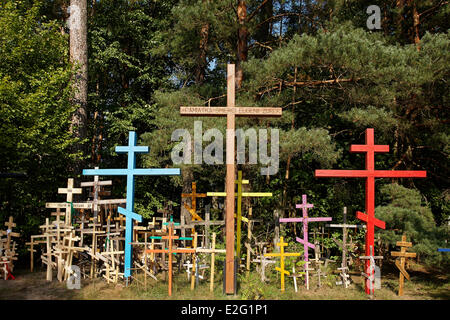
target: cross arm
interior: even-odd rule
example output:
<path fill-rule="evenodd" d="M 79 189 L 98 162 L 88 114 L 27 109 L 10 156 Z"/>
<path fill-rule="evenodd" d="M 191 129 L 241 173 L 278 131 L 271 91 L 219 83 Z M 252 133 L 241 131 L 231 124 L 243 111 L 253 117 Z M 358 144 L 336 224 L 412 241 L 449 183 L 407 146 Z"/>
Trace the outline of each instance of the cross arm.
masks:
<path fill-rule="evenodd" d="M 118 207 L 118 211 L 119 213 L 125 215 L 128 219 L 128 217 L 135 220 L 139 222 L 142 222 L 142 216 L 131 211 L 124 209 L 126 208 Z"/>

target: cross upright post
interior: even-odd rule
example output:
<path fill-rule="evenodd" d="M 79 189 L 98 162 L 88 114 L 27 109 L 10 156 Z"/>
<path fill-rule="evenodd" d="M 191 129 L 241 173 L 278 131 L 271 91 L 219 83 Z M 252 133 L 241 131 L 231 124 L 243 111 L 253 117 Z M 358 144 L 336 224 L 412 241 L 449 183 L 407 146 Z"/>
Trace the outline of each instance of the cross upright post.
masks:
<path fill-rule="evenodd" d="M 128 278 L 131 274 L 131 266 L 132 248 L 131 246 L 133 230 L 133 220 L 140 221 L 142 217 L 134 212 L 134 178 L 138 175 L 180 175 L 180 168 L 170 168 L 158 169 L 160 168 L 144 169 L 136 168 L 136 154 L 149 152 L 148 146 L 137 146 L 137 134 L 133 131 L 129 131 L 129 141 L 128 146 L 116 146 L 116 153 L 128 153 L 127 169 L 83 169 L 83 175 L 92 175 L 125 176 L 127 177 L 126 200 L 126 209 L 119 209 L 119 213 L 125 214 L 126 218 L 125 247 L 125 265 L 124 276 L 128 281 Z"/>
<path fill-rule="evenodd" d="M 308 209 L 313 208 L 315 205 L 307 203 L 307 195 L 303 193 L 302 198 L 302 204 L 296 204 L 296 208 L 301 208 L 303 216 L 302 218 L 280 218 L 279 222 L 303 222 L 303 239 L 296 237 L 296 241 L 304 245 L 304 261 L 307 262 L 309 261 L 308 255 L 309 257 L 308 249 L 310 248 L 314 249 L 315 245 L 309 242 L 308 237 L 308 222 L 315 222 L 330 221 L 333 219 L 330 217 L 322 217 L 312 218 L 308 217 Z M 308 275 L 307 268 L 308 262 L 304 266 L 306 274 L 305 281 L 306 285 L 308 281 Z"/>
<path fill-rule="evenodd" d="M 227 294 L 231 294 L 235 293 L 234 264 L 234 243 L 235 239 L 234 232 L 234 220 L 235 206 L 234 202 L 235 184 L 235 116 L 260 117 L 280 117 L 282 114 L 282 108 L 235 107 L 235 64 L 227 64 L 227 107 L 216 107 L 184 106 L 180 107 L 180 114 L 183 116 L 227 116 L 226 143 L 226 191 L 227 195 L 226 200 L 226 248 L 227 252 L 226 257 L 226 277 L 225 290 Z"/>
<path fill-rule="evenodd" d="M 374 128 L 367 128 L 365 138 L 365 145 L 351 145 L 350 152 L 355 153 L 366 153 L 366 170 L 315 170 L 315 177 L 341 177 L 366 178 L 366 188 L 365 209 L 366 213 L 357 212 L 357 218 L 367 223 L 365 252 L 366 256 L 370 256 L 370 247 L 374 248 L 374 236 L 375 226 L 385 229 L 385 222 L 375 218 L 375 178 L 426 178 L 426 171 L 413 171 L 375 170 L 375 153 L 389 152 L 389 145 L 375 145 L 374 140 Z M 370 289 L 366 281 L 365 292 L 370 295 Z M 368 273 L 370 266 L 370 261 L 367 260 L 365 266 Z M 373 270 L 370 274 L 373 275 Z"/>

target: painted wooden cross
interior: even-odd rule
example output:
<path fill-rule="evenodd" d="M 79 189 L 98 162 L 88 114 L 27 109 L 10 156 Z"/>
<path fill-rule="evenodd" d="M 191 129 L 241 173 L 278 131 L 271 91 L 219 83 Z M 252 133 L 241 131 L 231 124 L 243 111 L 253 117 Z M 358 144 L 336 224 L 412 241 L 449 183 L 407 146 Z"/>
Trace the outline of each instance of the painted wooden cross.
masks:
<path fill-rule="evenodd" d="M 273 193 L 267 192 L 242 192 L 242 184 L 247 184 L 250 182 L 247 180 L 242 180 L 242 171 L 238 171 L 238 178 L 235 182 L 237 185 L 237 193 L 234 195 L 237 196 L 237 214 L 233 216 L 235 216 L 237 220 L 236 225 L 236 256 L 238 261 L 240 262 L 241 242 L 241 236 L 242 230 L 241 232 L 242 218 L 242 197 L 271 197 Z M 207 192 L 207 196 L 216 196 L 227 197 L 227 192 Z M 228 202 L 227 205 L 228 208 Z"/>
<path fill-rule="evenodd" d="M 450 252 L 450 248 L 438 248 L 437 251 L 440 252 Z"/>
<path fill-rule="evenodd" d="M 158 239 L 168 240 L 168 248 L 158 249 L 146 249 L 144 253 L 163 253 L 163 254 L 167 253 L 169 257 L 168 256 L 169 261 L 168 266 L 169 268 L 168 291 L 170 297 L 172 294 L 172 265 L 173 257 L 172 259 L 173 254 L 180 253 L 195 253 L 195 248 L 190 249 L 180 248 L 173 248 L 173 240 L 181 240 L 180 237 L 174 235 L 174 225 L 177 223 L 174 223 L 172 217 L 171 218 L 170 222 L 167 223 L 168 229 L 168 236 L 156 237 Z M 193 238 L 188 238 L 191 239 Z M 187 240 L 189 239 L 184 239 Z"/>
<path fill-rule="evenodd" d="M 281 291 L 284 292 L 285 290 L 285 285 L 284 276 L 285 274 L 289 276 L 290 272 L 284 269 L 285 263 L 284 265 L 284 261 L 285 257 L 290 257 L 299 256 L 302 254 L 300 253 L 288 253 L 284 252 L 284 247 L 288 245 L 289 244 L 283 241 L 283 237 L 280 237 L 280 242 L 276 245 L 280 247 L 280 252 L 278 253 L 267 253 L 263 256 L 270 257 L 279 257 L 280 259 L 280 267 L 275 267 L 275 270 L 279 271 L 281 274 Z"/>
<path fill-rule="evenodd" d="M 406 234 L 402 234 L 402 240 L 396 243 L 396 247 L 397 246 L 401 247 L 400 252 L 395 251 L 391 251 L 391 256 L 400 258 L 400 264 L 397 258 L 395 264 L 400 271 L 399 278 L 399 288 L 398 295 L 401 296 L 403 295 L 404 279 L 410 280 L 409 274 L 407 272 L 405 267 L 405 263 L 407 258 L 412 258 L 416 257 L 416 253 L 412 252 L 406 252 L 408 247 L 412 247 L 412 243 L 406 241 Z"/>
<path fill-rule="evenodd" d="M 142 169 L 136 168 L 136 154 L 149 152 L 148 146 L 137 146 L 137 134 L 133 131 L 129 131 L 129 141 L 128 146 L 116 146 L 115 153 L 128 153 L 127 169 L 83 169 L 83 175 L 92 175 L 125 176 L 127 177 L 126 200 L 126 209 L 119 209 L 119 213 L 126 215 L 125 248 L 125 255 L 124 260 L 125 264 L 124 269 L 124 276 L 127 281 L 131 274 L 132 247 L 131 246 L 133 230 L 133 219 L 141 222 L 142 217 L 134 212 L 134 186 L 135 176 L 142 175 L 180 175 L 180 168 L 148 169 Z"/>
<path fill-rule="evenodd" d="M 183 198 L 191 198 L 191 204 L 190 206 L 185 203 L 184 202 L 184 206 L 188 211 L 191 215 L 191 219 L 193 220 L 202 221 L 202 219 L 197 213 L 197 202 L 196 198 L 202 198 L 206 197 L 206 193 L 196 193 L 196 182 L 192 182 L 192 191 L 190 194 L 182 193 L 181 196 Z"/>
<path fill-rule="evenodd" d="M 304 261 L 307 262 L 309 261 L 309 254 L 308 249 L 310 248 L 314 249 L 315 245 L 309 242 L 308 241 L 308 222 L 317 222 L 330 221 L 333 219 L 330 217 L 320 217 L 308 218 L 308 209 L 314 207 L 314 205 L 307 203 L 307 195 L 303 193 L 302 198 L 302 204 L 296 204 L 296 208 L 302 208 L 303 218 L 280 218 L 278 222 L 302 222 L 303 226 L 303 239 L 296 237 L 296 241 L 304 245 Z M 306 273 L 305 280 L 305 284 L 307 284 L 309 276 L 309 272 L 305 269 Z M 305 268 L 307 264 L 304 264 Z"/>
<path fill-rule="evenodd" d="M 215 254 L 218 253 L 226 253 L 226 249 L 217 249 L 215 248 L 216 240 L 216 233 L 212 233 L 212 244 L 210 249 L 200 248 L 196 248 L 196 252 L 201 253 L 210 253 L 211 255 L 210 270 L 210 292 L 213 292 L 214 287 L 214 283 L 215 263 Z"/>
<path fill-rule="evenodd" d="M 283 114 L 281 108 L 238 107 L 235 106 L 235 64 L 228 64 L 227 69 L 227 107 L 218 107 L 184 106 L 180 107 L 180 114 L 183 116 L 208 116 L 212 117 L 223 116 L 227 116 L 226 161 L 226 191 L 228 195 L 226 199 L 226 248 L 227 252 L 226 257 L 226 279 L 225 290 L 227 294 L 231 294 L 235 293 L 234 264 L 234 248 L 235 244 L 234 225 L 234 216 L 235 210 L 234 203 L 235 183 L 235 117 L 279 117 Z"/>
<path fill-rule="evenodd" d="M 339 285 L 343 284 L 346 289 L 350 284 L 348 272 L 348 265 L 347 261 L 348 255 L 348 249 L 349 245 L 347 242 L 348 228 L 360 228 L 364 227 L 363 225 L 347 224 L 347 207 L 343 207 L 343 224 L 326 224 L 326 227 L 337 228 L 342 228 L 343 232 L 343 237 L 342 242 L 339 242 L 333 238 L 336 243 L 342 250 L 342 258 L 341 267 L 337 269 L 340 270 L 340 275 L 342 280 L 335 283 Z"/>
<path fill-rule="evenodd" d="M 367 223 L 365 251 L 368 257 L 370 254 L 370 246 L 374 247 L 374 236 L 375 226 L 385 229 L 385 223 L 375 218 L 375 178 L 426 178 L 426 171 L 405 171 L 383 170 L 375 170 L 375 153 L 389 152 L 389 145 L 374 145 L 374 128 L 366 128 L 365 145 L 351 145 L 350 150 L 351 153 L 361 152 L 366 153 L 366 170 L 315 170 L 315 177 L 341 177 L 366 178 L 366 191 L 365 208 L 366 214 L 358 211 L 357 218 Z M 365 292 L 370 295 L 370 290 L 366 282 Z M 366 260 L 366 272 L 370 266 L 370 261 Z"/>

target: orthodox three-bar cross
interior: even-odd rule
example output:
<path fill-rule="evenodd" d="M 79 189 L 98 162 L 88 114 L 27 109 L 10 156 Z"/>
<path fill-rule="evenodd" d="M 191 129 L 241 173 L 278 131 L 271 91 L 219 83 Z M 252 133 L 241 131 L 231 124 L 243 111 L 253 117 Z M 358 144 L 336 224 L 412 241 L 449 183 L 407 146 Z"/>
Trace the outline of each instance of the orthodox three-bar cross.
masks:
<path fill-rule="evenodd" d="M 170 222 L 165 223 L 166 226 L 168 226 L 168 235 L 159 237 L 160 236 L 150 237 L 154 239 L 159 239 L 168 240 L 168 248 L 158 249 L 146 249 L 144 253 L 167 253 L 169 257 L 168 268 L 169 277 L 168 286 L 168 291 L 170 297 L 172 294 L 172 272 L 173 274 L 172 267 L 172 255 L 178 253 L 196 253 L 196 248 L 189 249 L 183 248 L 174 248 L 173 244 L 174 240 L 192 240 L 192 237 L 182 238 L 174 235 L 174 226 L 180 223 L 174 223 L 171 215 Z"/>
<path fill-rule="evenodd" d="M 127 177 L 126 200 L 126 209 L 119 207 L 118 212 L 126 216 L 125 247 L 125 255 L 124 260 L 125 264 L 124 275 L 127 281 L 131 273 L 131 265 L 132 249 L 131 245 L 133 232 L 133 219 L 141 222 L 142 218 L 139 214 L 134 213 L 134 182 L 135 176 L 142 175 L 180 175 L 180 168 L 172 168 L 158 169 L 160 168 L 142 169 L 136 168 L 136 153 L 148 153 L 149 149 L 148 146 L 137 146 L 137 134 L 133 131 L 129 131 L 129 141 L 128 146 L 116 146 L 115 152 L 120 153 L 128 153 L 128 157 L 127 168 L 123 169 L 83 169 L 83 175 L 92 175 L 125 176 Z"/>
<path fill-rule="evenodd" d="M 180 107 L 180 114 L 183 116 L 227 116 L 226 143 L 226 214 L 226 274 L 225 293 L 230 294 L 235 293 L 234 280 L 234 220 L 235 207 L 234 203 L 235 185 L 235 117 L 280 117 L 282 114 L 282 108 L 239 107 L 235 106 L 235 64 L 228 64 L 227 69 L 227 107 L 221 107 L 184 106 Z"/>
<path fill-rule="evenodd" d="M 296 237 L 296 241 L 304 245 L 304 261 L 307 262 L 309 261 L 309 255 L 308 251 L 309 247 L 313 249 L 315 248 L 315 245 L 309 242 L 308 237 L 308 222 L 315 222 L 330 221 L 333 219 L 330 217 L 316 217 L 312 218 L 308 217 L 308 209 L 314 207 L 314 205 L 307 203 L 307 195 L 303 193 L 302 198 L 302 204 L 296 204 L 296 208 L 302 208 L 303 218 L 280 218 L 279 222 L 303 222 L 303 239 Z M 308 263 L 304 264 L 306 275 L 305 280 L 305 284 L 308 288 L 309 274 L 307 269 Z"/>
<path fill-rule="evenodd" d="M 391 251 L 391 256 L 400 258 L 400 264 L 397 258 L 395 262 L 395 266 L 396 265 L 400 272 L 399 277 L 399 288 L 398 295 L 401 296 L 403 295 L 404 282 L 404 278 L 411 280 L 407 271 L 406 272 L 405 263 L 407 258 L 412 258 L 416 257 L 416 253 L 412 252 L 406 252 L 407 247 L 412 247 L 412 243 L 406 241 L 406 236 L 404 233 L 402 236 L 402 240 L 395 244 L 401 248 L 400 252 L 396 251 Z"/>
<path fill-rule="evenodd" d="M 404 171 L 382 170 L 375 170 L 375 153 L 389 152 L 389 145 L 374 145 L 374 128 L 366 128 L 365 145 L 351 145 L 350 152 L 354 153 L 361 152 L 366 153 L 366 170 L 315 170 L 315 177 L 342 177 L 365 178 L 366 182 L 365 214 L 361 212 L 357 212 L 357 218 L 367 223 L 365 252 L 368 257 L 370 254 L 370 247 L 374 247 L 374 232 L 375 226 L 385 229 L 385 223 L 375 218 L 375 178 L 414 178 L 412 177 L 422 178 L 426 178 L 426 171 Z M 370 289 L 366 281 L 365 292 L 370 295 Z M 367 260 L 365 266 L 368 271 L 370 266 L 370 261 Z"/>
<path fill-rule="evenodd" d="M 342 243 L 333 238 L 336 243 L 342 250 L 342 257 L 341 268 L 337 269 L 341 271 L 340 274 L 342 281 L 335 283 L 338 284 L 343 284 L 346 289 L 350 283 L 348 272 L 347 254 L 349 245 L 347 242 L 348 228 L 360 228 L 364 227 L 363 225 L 347 224 L 347 207 L 343 207 L 343 224 L 327 224 L 326 227 L 339 228 L 343 228 L 343 234 Z"/>
<path fill-rule="evenodd" d="M 197 213 L 196 198 L 201 198 L 206 197 L 206 194 L 202 193 L 196 193 L 196 182 L 192 182 L 192 193 L 188 194 L 182 193 L 181 196 L 183 198 L 191 198 L 191 206 L 189 206 L 185 203 L 184 202 L 184 206 L 188 211 L 191 215 L 192 220 L 195 220 L 202 221 L 202 219 Z"/>
<path fill-rule="evenodd" d="M 284 247 L 288 245 L 289 244 L 283 241 L 283 237 L 280 237 L 280 242 L 276 245 L 280 247 L 280 252 L 278 253 L 270 253 L 264 254 L 264 256 L 269 257 L 279 257 L 280 259 L 280 267 L 275 267 L 276 270 L 280 272 L 281 276 L 280 278 L 281 284 L 281 291 L 284 292 L 285 290 L 285 285 L 284 276 L 285 274 L 289 276 L 290 272 L 285 270 L 284 265 L 285 267 L 284 261 L 285 257 L 301 256 L 301 253 L 288 253 L 284 252 Z"/>

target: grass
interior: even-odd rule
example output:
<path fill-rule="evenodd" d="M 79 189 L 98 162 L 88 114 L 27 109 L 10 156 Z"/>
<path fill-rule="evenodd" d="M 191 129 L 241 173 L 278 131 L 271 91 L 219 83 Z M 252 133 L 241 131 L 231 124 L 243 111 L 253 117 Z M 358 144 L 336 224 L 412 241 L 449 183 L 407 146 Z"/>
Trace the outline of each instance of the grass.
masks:
<path fill-rule="evenodd" d="M 333 279 L 327 280 L 322 278 L 322 287 L 318 288 L 317 275 L 310 276 L 310 290 L 306 290 L 303 279 L 297 279 L 298 292 L 294 291 L 292 278 L 286 277 L 285 281 L 286 291 L 281 294 L 279 275 L 273 270 L 268 268 L 269 283 L 262 285 L 258 273 L 252 272 L 249 276 L 239 275 L 238 295 L 225 295 L 222 291 L 221 274 L 217 274 L 213 292 L 209 292 L 209 280 L 207 276 L 193 292 L 185 274 L 175 274 L 174 279 L 172 297 L 168 297 L 168 283 L 161 278 L 157 281 L 147 277 L 147 288 L 144 284 L 144 277 L 141 273 L 135 275 L 135 279 L 127 288 L 123 283 L 117 284 L 109 284 L 101 279 L 83 279 L 80 290 L 68 290 L 65 283 L 60 283 L 55 279 L 51 282 L 45 281 L 45 271 L 36 271 L 32 274 L 27 270 L 19 270 L 15 272 L 16 280 L 10 281 L 0 280 L 0 299 L 48 299 L 57 300 L 61 299 L 94 300 L 120 300 L 124 299 L 141 300 L 259 300 L 267 299 L 276 300 L 367 300 L 368 296 L 364 293 L 363 280 L 359 272 L 354 271 L 351 275 L 353 282 L 349 288 L 345 289 L 341 286 L 335 285 Z M 417 264 L 411 263 L 409 270 L 411 281 L 405 281 L 404 296 L 398 297 L 398 273 L 395 266 L 384 264 L 382 270 L 382 281 L 381 288 L 375 291 L 375 300 L 450 300 L 450 273 L 437 270 L 428 270 Z"/>

